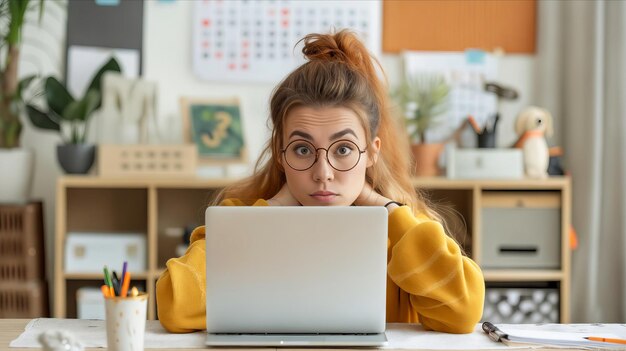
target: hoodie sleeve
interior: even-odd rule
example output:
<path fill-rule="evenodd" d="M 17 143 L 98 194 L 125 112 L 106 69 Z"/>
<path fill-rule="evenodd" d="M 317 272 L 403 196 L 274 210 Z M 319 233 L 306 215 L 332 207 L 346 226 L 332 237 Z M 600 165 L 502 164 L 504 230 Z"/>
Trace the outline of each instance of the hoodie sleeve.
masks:
<path fill-rule="evenodd" d="M 197 227 L 192 233 L 190 240 L 190 246 L 182 257 L 169 259 L 166 264 L 166 269 L 156 282 L 156 290 L 158 318 L 165 329 L 173 333 L 186 333 L 206 329 L 206 319 L 205 315 L 206 301 L 206 272 L 205 267 L 206 263 L 205 248 L 205 226 Z M 243 202 L 237 199 L 227 199 L 222 202 L 221 206 L 245 206 Z M 252 206 L 267 206 L 266 200 L 259 200 Z"/>
<path fill-rule="evenodd" d="M 389 238 L 391 247 L 391 255 L 388 266 L 388 275 L 395 284 L 410 295 L 411 305 L 416 312 L 421 323 L 428 329 L 451 333 L 471 333 L 482 315 L 485 288 L 483 275 L 477 264 L 463 254 L 458 244 L 448 236 L 440 223 L 421 216 L 416 218 L 409 207 L 403 206 L 391 213 L 389 220 Z"/>

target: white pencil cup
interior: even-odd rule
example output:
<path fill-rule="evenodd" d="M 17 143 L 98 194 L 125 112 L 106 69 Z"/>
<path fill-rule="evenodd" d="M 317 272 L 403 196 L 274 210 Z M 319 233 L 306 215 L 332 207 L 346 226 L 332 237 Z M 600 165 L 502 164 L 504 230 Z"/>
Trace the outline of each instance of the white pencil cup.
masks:
<path fill-rule="evenodd" d="M 144 292 L 134 297 L 105 297 L 107 348 L 111 351 L 138 351 L 144 349 L 144 341 L 148 295 Z"/>

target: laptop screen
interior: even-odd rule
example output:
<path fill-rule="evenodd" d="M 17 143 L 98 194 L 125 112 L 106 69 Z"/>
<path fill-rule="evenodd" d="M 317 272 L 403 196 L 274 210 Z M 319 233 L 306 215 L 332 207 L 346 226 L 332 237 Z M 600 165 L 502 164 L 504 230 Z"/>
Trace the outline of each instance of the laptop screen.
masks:
<path fill-rule="evenodd" d="M 381 207 L 209 207 L 206 212 L 206 305 L 207 331 L 211 333 L 379 333 L 385 330 L 387 228 L 387 210 Z"/>

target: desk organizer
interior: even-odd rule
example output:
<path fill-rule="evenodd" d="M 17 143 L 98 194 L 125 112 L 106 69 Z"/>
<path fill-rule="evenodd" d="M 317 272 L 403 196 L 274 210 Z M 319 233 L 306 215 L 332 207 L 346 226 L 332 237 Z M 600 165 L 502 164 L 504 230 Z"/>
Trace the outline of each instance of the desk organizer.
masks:
<path fill-rule="evenodd" d="M 100 176 L 194 176 L 196 172 L 197 158 L 197 150 L 194 144 L 168 145 L 105 145 L 98 146 L 98 168 Z"/>

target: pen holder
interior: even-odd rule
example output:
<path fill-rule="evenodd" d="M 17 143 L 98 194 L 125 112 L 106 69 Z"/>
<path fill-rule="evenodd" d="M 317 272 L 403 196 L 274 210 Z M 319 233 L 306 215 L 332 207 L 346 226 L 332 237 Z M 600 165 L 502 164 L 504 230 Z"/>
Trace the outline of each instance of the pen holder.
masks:
<path fill-rule="evenodd" d="M 145 292 L 133 297 L 105 297 L 106 322 L 107 342 L 107 349 L 113 351 L 136 351 L 143 350 L 148 296 Z"/>
<path fill-rule="evenodd" d="M 496 130 L 492 131 L 483 130 L 482 133 L 478 133 L 477 136 L 477 140 L 478 148 L 495 148 L 495 144 L 496 135 L 495 131 Z"/>

